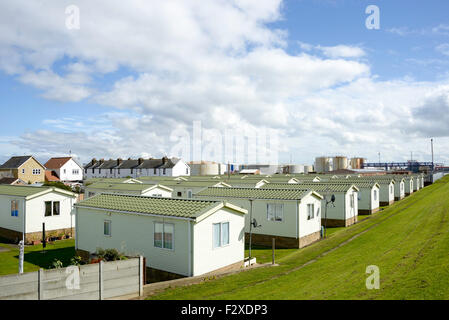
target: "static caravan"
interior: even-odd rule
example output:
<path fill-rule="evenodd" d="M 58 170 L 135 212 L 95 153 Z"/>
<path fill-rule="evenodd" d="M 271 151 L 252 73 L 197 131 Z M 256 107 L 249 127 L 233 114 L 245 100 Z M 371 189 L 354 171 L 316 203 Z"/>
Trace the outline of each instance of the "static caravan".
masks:
<path fill-rule="evenodd" d="M 395 184 L 395 201 L 398 201 L 404 198 L 405 196 L 405 179 L 401 177 L 402 178 L 395 178 L 396 183 Z"/>
<path fill-rule="evenodd" d="M 288 184 L 271 184 L 266 187 L 286 189 L 286 188 L 297 189 L 301 188 L 314 190 L 324 197 L 321 204 L 322 209 L 321 224 L 330 227 L 346 227 L 357 222 L 358 212 L 358 193 L 359 189 L 353 184 L 318 182 L 316 183 L 298 184 L 294 185 Z M 332 195 L 335 195 L 335 202 L 332 204 L 328 204 L 326 213 L 326 201 L 330 200 Z"/>
<path fill-rule="evenodd" d="M 197 276 L 224 268 L 240 268 L 244 260 L 244 227 L 246 210 L 226 202 L 185 199 L 150 197 L 114 194 L 99 194 L 75 205 L 76 223 L 76 248 L 79 255 L 86 258 L 100 248 L 106 249 L 114 248 L 128 255 L 141 255 L 146 257 L 147 273 L 151 282 L 189 276 Z"/>
<path fill-rule="evenodd" d="M 380 185 L 376 182 L 360 180 L 351 180 L 345 179 L 347 180 L 343 180 L 335 181 L 335 183 L 350 183 L 355 185 L 359 189 L 358 196 L 358 215 L 369 215 L 379 211 L 380 202 L 379 197 L 380 189 Z"/>
<path fill-rule="evenodd" d="M 415 175 L 413 176 L 414 180 L 413 191 L 416 192 L 414 191 L 419 191 L 421 188 L 421 176 L 419 175 Z"/>
<path fill-rule="evenodd" d="M 232 186 L 222 181 L 165 181 L 163 185 L 173 189 L 173 197 L 178 198 L 192 198 L 194 193 L 196 193 L 206 188 L 210 187 L 214 187 L 227 188 Z M 146 181 L 143 183 L 150 183 L 152 182 Z"/>
<path fill-rule="evenodd" d="M 414 180 L 412 176 L 410 175 L 408 175 L 404 177 L 405 181 L 405 195 L 407 196 L 411 195 L 414 191 Z"/>
<path fill-rule="evenodd" d="M 379 184 L 380 188 L 379 195 L 380 206 L 388 206 L 393 204 L 395 200 L 395 195 L 394 197 L 395 191 L 395 187 L 396 181 L 393 179 L 379 179 L 375 181 Z"/>
<path fill-rule="evenodd" d="M 89 198 L 97 194 L 104 193 L 126 194 L 135 195 L 148 196 L 171 197 L 174 190 L 164 185 L 151 185 L 135 183 L 109 183 L 102 181 L 87 186 L 85 192 L 85 197 Z"/>
<path fill-rule="evenodd" d="M 0 185 L 0 237 L 16 242 L 24 239 L 26 244 L 36 241 L 42 240 L 43 223 L 45 223 L 46 236 L 58 236 L 65 235 L 72 236 L 75 225 L 74 217 L 72 214 L 72 206 L 75 202 L 76 198 L 75 194 L 65 190 L 52 187 L 38 187 L 14 185 Z"/>
<path fill-rule="evenodd" d="M 321 221 L 321 201 L 323 197 L 315 191 L 298 189 L 278 189 L 256 188 L 208 188 L 194 195 L 195 198 L 202 199 L 224 199 L 235 205 L 246 209 L 249 213 L 246 217 L 245 226 L 246 240 L 249 241 L 250 229 L 250 221 L 257 220 L 258 227 L 251 229 L 252 237 L 252 243 L 265 246 L 271 246 L 273 237 L 276 242 L 276 247 L 281 248 L 301 248 L 314 242 L 320 239 Z"/>

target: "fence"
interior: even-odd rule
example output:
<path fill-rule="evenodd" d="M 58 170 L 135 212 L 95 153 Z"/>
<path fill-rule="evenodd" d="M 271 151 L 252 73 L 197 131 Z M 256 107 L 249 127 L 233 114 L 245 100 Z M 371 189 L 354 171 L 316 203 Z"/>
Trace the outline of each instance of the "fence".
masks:
<path fill-rule="evenodd" d="M 96 264 L 83 265 L 57 269 L 46 270 L 40 269 L 39 271 L 21 274 L 17 274 L 0 277 L 0 300 L 44 300 L 61 299 L 65 300 L 69 299 L 80 300 L 100 300 L 127 295 L 142 295 L 143 291 L 144 275 L 144 267 L 143 258 L 139 257 L 126 260 L 103 262 Z"/>

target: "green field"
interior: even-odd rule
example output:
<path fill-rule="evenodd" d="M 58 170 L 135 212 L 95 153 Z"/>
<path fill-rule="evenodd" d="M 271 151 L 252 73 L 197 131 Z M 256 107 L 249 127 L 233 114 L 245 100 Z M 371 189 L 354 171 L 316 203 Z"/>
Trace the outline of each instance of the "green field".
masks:
<path fill-rule="evenodd" d="M 149 299 L 449 299 L 449 219 L 449 175 L 434 184 L 415 193 L 385 210 L 375 214 L 348 228 L 340 228 L 328 233 L 328 238 L 306 248 L 283 252 L 276 258 L 279 266 L 261 268 L 186 287 L 168 289 L 157 295 L 149 297 Z M 367 290 L 365 283 L 368 276 L 365 269 L 370 265 L 377 265 L 380 271 L 380 289 Z M 260 256 L 264 255 L 262 262 L 271 260 L 271 250 L 260 250 Z"/>
<path fill-rule="evenodd" d="M 41 268 L 47 269 L 52 267 L 52 262 L 56 259 L 60 260 L 64 266 L 70 265 L 70 259 L 75 255 L 74 240 L 70 239 L 71 240 L 60 240 L 46 246 L 45 253 L 43 253 L 42 245 L 30 246 L 25 246 L 24 257 L 24 272 L 30 272 L 35 271 Z M 0 276 L 3 275 L 18 273 L 18 259 L 19 251 L 17 245 L 15 245 L 4 243 L 0 243 L 0 248 L 5 248 L 0 251 Z"/>

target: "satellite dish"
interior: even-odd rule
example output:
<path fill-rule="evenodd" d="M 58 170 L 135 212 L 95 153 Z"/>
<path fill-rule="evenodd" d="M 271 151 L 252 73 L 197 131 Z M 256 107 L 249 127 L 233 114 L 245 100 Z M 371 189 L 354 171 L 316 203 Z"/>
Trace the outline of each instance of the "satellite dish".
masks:
<path fill-rule="evenodd" d="M 257 221 L 254 217 L 251 223 L 252 224 L 254 228 L 259 227 L 262 225 L 258 225 Z"/>

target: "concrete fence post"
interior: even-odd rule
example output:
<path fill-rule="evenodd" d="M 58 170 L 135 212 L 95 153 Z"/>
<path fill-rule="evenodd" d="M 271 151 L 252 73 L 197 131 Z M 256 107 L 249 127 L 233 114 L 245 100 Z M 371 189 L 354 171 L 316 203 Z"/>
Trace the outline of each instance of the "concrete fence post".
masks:
<path fill-rule="evenodd" d="M 103 266 L 104 262 L 102 261 L 100 261 L 99 264 L 99 300 L 103 300 L 103 293 L 104 289 L 103 284 Z"/>
<path fill-rule="evenodd" d="M 142 296 L 143 294 L 143 284 L 144 274 L 145 270 L 144 269 L 143 256 L 139 256 L 139 296 Z"/>
<path fill-rule="evenodd" d="M 43 275 L 44 271 L 41 267 L 38 271 L 38 300 L 43 300 Z"/>

